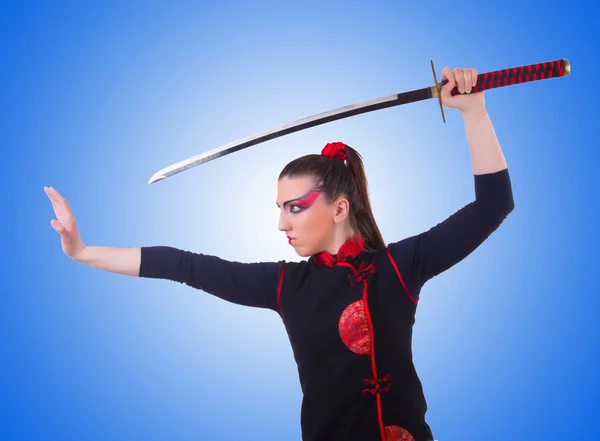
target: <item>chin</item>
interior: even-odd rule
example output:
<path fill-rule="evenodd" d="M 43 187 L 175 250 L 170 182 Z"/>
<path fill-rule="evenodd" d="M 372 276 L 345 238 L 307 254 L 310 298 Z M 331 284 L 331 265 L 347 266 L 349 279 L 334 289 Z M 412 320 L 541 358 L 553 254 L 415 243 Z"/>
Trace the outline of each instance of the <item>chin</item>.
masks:
<path fill-rule="evenodd" d="M 308 253 L 304 251 L 299 251 L 301 250 L 296 249 L 296 253 L 301 257 L 309 257 L 313 254 Z"/>

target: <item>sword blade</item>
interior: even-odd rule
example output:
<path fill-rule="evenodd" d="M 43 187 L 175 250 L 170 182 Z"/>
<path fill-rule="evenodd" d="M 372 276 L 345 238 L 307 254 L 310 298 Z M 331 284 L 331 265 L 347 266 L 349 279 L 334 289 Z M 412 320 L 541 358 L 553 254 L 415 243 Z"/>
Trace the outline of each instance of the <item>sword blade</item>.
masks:
<path fill-rule="evenodd" d="M 377 110 L 432 98 L 437 98 L 437 89 L 434 85 L 429 87 L 362 102 L 321 113 L 286 124 L 271 130 L 260 133 L 229 143 L 182 161 L 160 170 L 151 177 L 148 184 L 154 183 L 181 172 L 226 155 L 263 142 L 295 132 L 330 122 L 357 115 Z"/>

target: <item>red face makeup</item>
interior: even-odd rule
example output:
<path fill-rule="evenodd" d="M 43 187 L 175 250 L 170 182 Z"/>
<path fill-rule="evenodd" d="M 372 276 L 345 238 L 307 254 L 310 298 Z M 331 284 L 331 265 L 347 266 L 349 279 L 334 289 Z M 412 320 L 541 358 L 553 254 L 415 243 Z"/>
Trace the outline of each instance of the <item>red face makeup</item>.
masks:
<path fill-rule="evenodd" d="M 293 203 L 293 205 L 297 206 L 303 209 L 309 208 L 315 201 L 318 197 L 320 193 L 317 191 L 312 191 L 298 198 L 284 202 L 284 208 Z M 277 204 L 278 208 L 280 206 Z"/>
<path fill-rule="evenodd" d="M 317 191 L 313 191 L 300 198 L 294 205 L 304 209 L 309 208 L 315 201 L 318 197 L 320 193 Z"/>

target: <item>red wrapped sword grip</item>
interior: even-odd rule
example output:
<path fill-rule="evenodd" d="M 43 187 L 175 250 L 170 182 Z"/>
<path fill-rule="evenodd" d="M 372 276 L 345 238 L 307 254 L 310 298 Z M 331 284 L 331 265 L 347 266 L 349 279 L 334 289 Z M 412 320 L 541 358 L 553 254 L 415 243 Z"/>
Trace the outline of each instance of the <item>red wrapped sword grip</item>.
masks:
<path fill-rule="evenodd" d="M 552 61 L 511 68 L 490 72 L 478 74 L 477 83 L 471 90 L 471 92 L 477 92 L 489 89 L 545 79 L 565 76 L 570 73 L 570 63 L 566 58 Z M 459 95 L 458 87 L 454 87 L 451 91 L 451 96 Z M 448 80 L 444 79 L 441 84 L 444 85 L 448 83 Z"/>

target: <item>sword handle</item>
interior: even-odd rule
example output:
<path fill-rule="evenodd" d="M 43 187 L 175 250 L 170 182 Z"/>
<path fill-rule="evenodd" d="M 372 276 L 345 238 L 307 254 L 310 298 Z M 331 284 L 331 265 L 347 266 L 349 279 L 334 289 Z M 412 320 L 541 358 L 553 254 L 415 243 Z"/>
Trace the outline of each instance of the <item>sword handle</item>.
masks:
<path fill-rule="evenodd" d="M 570 74 L 570 64 L 568 59 L 563 59 L 516 67 L 478 74 L 477 84 L 472 88 L 471 93 L 506 86 L 534 81 L 546 79 L 566 76 Z M 457 86 L 451 90 L 451 96 L 460 95 Z M 442 86 L 449 82 L 445 78 L 441 83 Z"/>

